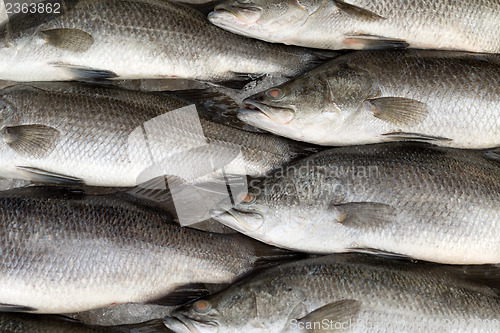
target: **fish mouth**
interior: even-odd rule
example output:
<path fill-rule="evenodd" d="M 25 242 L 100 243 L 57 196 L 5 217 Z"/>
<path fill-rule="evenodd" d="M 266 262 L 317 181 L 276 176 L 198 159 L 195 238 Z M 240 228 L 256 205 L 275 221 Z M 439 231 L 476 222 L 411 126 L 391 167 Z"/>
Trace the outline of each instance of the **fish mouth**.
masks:
<path fill-rule="evenodd" d="M 213 11 L 209 14 L 209 18 L 231 17 L 239 23 L 243 25 L 255 24 L 260 19 L 262 12 L 262 8 L 257 7 L 253 6 L 242 6 L 234 5 L 220 4 L 215 7 Z"/>
<path fill-rule="evenodd" d="M 285 125 L 290 123 L 295 117 L 295 111 L 291 108 L 286 108 L 271 106 L 273 107 L 251 100 L 247 100 L 243 101 L 243 108 L 238 110 L 238 117 L 243 121 L 245 117 L 256 117 L 261 118 L 264 116 L 271 121 L 280 125 Z M 240 118 L 240 114 L 241 116 L 243 119 Z"/>
<path fill-rule="evenodd" d="M 210 210 L 210 216 L 221 223 L 238 231 L 242 232 L 249 231 L 253 232 L 258 230 L 263 224 L 264 220 L 261 214 L 253 212 L 243 212 L 233 208 L 229 210 L 218 209 L 214 209 Z"/>
<path fill-rule="evenodd" d="M 177 314 L 173 313 L 171 317 L 164 317 L 163 321 L 166 327 L 176 333 L 201 333 L 201 332 L 196 325 L 202 326 L 210 328 L 210 331 L 216 332 L 220 331 L 217 323 L 213 322 L 201 322 L 190 318 L 181 314 Z"/>

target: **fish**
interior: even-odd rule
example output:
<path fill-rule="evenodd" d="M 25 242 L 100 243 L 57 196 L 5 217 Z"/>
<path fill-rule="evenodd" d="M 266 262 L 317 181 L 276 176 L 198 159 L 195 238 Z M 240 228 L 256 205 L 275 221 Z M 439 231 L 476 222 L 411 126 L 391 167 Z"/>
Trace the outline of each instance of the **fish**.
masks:
<path fill-rule="evenodd" d="M 229 174 L 257 177 L 264 176 L 284 163 L 311 153 L 308 146 L 273 136 L 267 133 L 253 133 L 212 121 L 207 110 L 170 93 L 147 93 L 117 89 L 111 87 L 61 82 L 42 82 L 17 85 L 0 90 L 0 177 L 19 179 L 48 183 L 86 184 L 92 186 L 117 187 L 132 187 L 162 175 L 168 175 L 182 181 L 197 181 L 212 179 L 224 171 Z"/>
<path fill-rule="evenodd" d="M 431 266 L 364 256 L 344 254 L 302 260 L 281 265 L 264 271 L 240 281 L 224 291 L 180 308 L 164 319 L 167 327 L 177 333 L 236 332 L 313 332 L 342 330 L 348 332 L 394 332 L 491 331 L 500 329 L 499 313 L 500 299 L 492 289 L 464 280 L 462 276 L 449 271 L 446 266 Z"/>
<path fill-rule="evenodd" d="M 241 199 L 233 205 L 223 199 L 210 213 L 216 220 L 242 233 L 271 245 L 303 252 L 323 254 L 350 252 L 358 252 L 407 258 L 447 264 L 500 264 L 500 230 L 497 226 L 500 221 L 500 156 L 498 150 L 479 151 L 444 148 L 422 143 L 399 143 L 342 147 L 323 151 L 279 169 L 272 175 L 237 196 Z"/>
<path fill-rule="evenodd" d="M 215 7 L 208 17 L 213 24 L 234 33 L 270 42 L 326 49 L 373 49 L 406 48 L 453 50 L 487 53 L 500 53 L 500 27 L 497 23 L 500 19 L 500 3 L 496 0 L 464 0 L 454 1 L 438 0 L 434 1 L 418 0 L 408 3 L 391 0 L 374 1 L 368 0 L 252 0 L 245 1 L 228 0 Z"/>
<path fill-rule="evenodd" d="M 38 315 L 26 313 L 0 313 L 0 330 L 4 333 L 28 333 L 32 332 L 43 333 L 65 333 L 69 332 L 78 333 L 151 333 L 173 332 L 166 328 L 166 327 L 161 319 L 137 324 L 109 326 L 104 326 L 86 325 L 77 320 L 63 316 L 57 315 Z"/>
<path fill-rule="evenodd" d="M 49 81 L 127 79 L 179 78 L 218 81 L 240 82 L 268 73 L 277 73 L 292 76 L 308 68 L 312 68 L 328 54 L 306 50 L 302 48 L 275 45 L 238 36 L 211 25 L 205 15 L 186 5 L 174 2 L 157 0 L 67 0 L 58 2 L 48 1 L 42 3 L 54 7 L 50 13 L 29 12 L 13 14 L 8 21 L 0 27 L 0 79 L 18 81 Z"/>
<path fill-rule="evenodd" d="M 43 187 L 29 187 L 0 192 L 0 210 L 1 222 L 0 233 L 2 258 L 0 262 L 0 310 L 5 312 L 56 313 L 69 313 L 89 310 L 114 304 L 152 302 L 160 301 L 166 305 L 179 305 L 208 293 L 208 285 L 229 284 L 260 267 L 295 258 L 297 254 L 267 246 L 238 234 L 215 234 L 182 227 L 173 221 L 169 214 L 131 201 L 120 195 L 93 196 L 77 190 Z"/>
<path fill-rule="evenodd" d="M 291 81 L 256 94 L 243 100 L 244 108 L 239 111 L 238 118 L 249 124 L 285 137 L 326 146 L 339 146 L 378 143 L 393 141 L 423 141 L 446 147 L 480 149 L 500 146 L 500 57 L 495 55 L 452 52 L 403 50 L 405 51 L 364 51 L 351 53 L 329 62 Z"/>

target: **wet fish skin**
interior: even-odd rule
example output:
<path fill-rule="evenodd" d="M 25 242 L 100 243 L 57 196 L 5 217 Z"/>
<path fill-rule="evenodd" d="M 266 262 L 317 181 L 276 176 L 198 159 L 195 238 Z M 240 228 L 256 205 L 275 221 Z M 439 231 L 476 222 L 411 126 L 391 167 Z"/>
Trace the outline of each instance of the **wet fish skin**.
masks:
<path fill-rule="evenodd" d="M 151 333 L 155 332 L 159 333 L 164 332 L 172 332 L 166 328 L 162 320 L 155 320 L 145 323 L 129 325 L 111 326 L 94 326 L 86 325 L 76 320 L 67 317 L 52 315 L 37 315 L 25 313 L 5 313 L 0 313 L 0 330 L 4 333 L 65 333 L 69 332 L 78 333 L 123 333 L 132 332 L 136 333 L 147 332 Z"/>
<path fill-rule="evenodd" d="M 442 0 L 437 1 L 419 0 L 409 3 L 390 0 L 377 1 L 363 0 L 307 0 L 303 1 L 289 0 L 255 0 L 247 1 L 229 0 L 217 6 L 208 19 L 214 24 L 231 32 L 271 42 L 327 49 L 377 49 L 409 46 L 413 48 L 453 50 L 493 53 L 500 53 L 500 28 L 497 23 L 500 19 L 500 3 L 495 0 L 452 1 Z"/>
<path fill-rule="evenodd" d="M 168 1 L 130 0 L 108 0 L 104 1 L 80 0 L 65 0 L 60 14 L 23 14 L 13 15 L 8 23 L 0 27 L 0 79 L 19 81 L 58 81 L 99 78 L 104 79 L 185 78 L 218 81 L 249 79 L 247 74 L 256 75 L 268 73 L 279 73 L 290 76 L 314 65 L 318 60 L 318 56 L 304 49 L 274 45 L 232 34 L 210 24 L 204 15 L 185 5 Z"/>
<path fill-rule="evenodd" d="M 160 94 L 135 92 L 103 87 L 60 82 L 56 83 L 40 83 L 10 87 L 0 91 L 0 156 L 0 177 L 36 180 L 40 175 L 39 170 L 79 179 L 88 185 L 115 187 L 136 186 L 144 177 L 148 177 L 148 170 L 155 165 L 168 175 L 186 176 L 186 180 L 194 180 L 217 171 L 204 168 L 209 162 L 207 154 L 194 153 L 209 144 L 214 161 L 227 162 L 226 173 L 260 176 L 307 152 L 300 145 L 263 133 L 252 133 L 207 120 L 201 107 L 198 114 L 179 109 L 193 104 L 166 93 Z M 193 174 L 182 174 L 191 170 Z M 52 181 L 45 176 L 44 181 Z"/>
<path fill-rule="evenodd" d="M 116 304 L 152 301 L 171 293 L 179 287 L 195 283 L 217 284 L 230 283 L 260 265 L 284 258 L 290 258 L 288 253 L 283 257 L 281 251 L 236 234 L 226 235 L 209 233 L 181 227 L 172 221 L 171 217 L 161 211 L 133 203 L 116 196 L 90 196 L 80 192 L 47 188 L 21 188 L 0 193 L 0 213 L 2 226 L 0 231 L 2 258 L 0 262 L 0 301 L 2 310 L 26 311 L 41 313 L 68 313 L 88 310 Z M 186 287 L 183 298 L 199 294 Z"/>
<path fill-rule="evenodd" d="M 391 261 L 373 257 L 356 256 L 352 255 L 332 255 L 285 264 L 265 271 L 239 282 L 222 292 L 174 311 L 165 321 L 168 327 L 177 333 L 198 332 L 259 332 L 306 332 L 299 325 L 328 323 L 332 320 L 332 329 L 336 322 L 348 332 L 429 332 L 473 330 L 482 331 L 494 331 L 500 326 L 498 310 L 500 301 L 491 289 L 463 281 L 461 276 L 450 272 L 443 266 L 416 265 L 411 263 Z M 206 312 L 196 311 L 202 305 L 210 310 Z M 324 312 L 313 312 L 320 309 Z"/>
<path fill-rule="evenodd" d="M 243 101 L 247 108 L 240 111 L 238 118 L 250 124 L 282 136 L 323 145 L 337 146 L 376 143 L 391 141 L 412 140 L 428 141 L 441 146 L 472 149 L 496 147 L 500 144 L 500 129 L 498 125 L 498 115 L 500 111 L 500 59 L 498 55 L 474 54 L 434 51 L 373 51 L 351 53 L 321 66 L 289 82 L 250 97 Z M 275 98 L 269 96 L 270 92 L 279 96 Z"/>
<path fill-rule="evenodd" d="M 366 252 L 378 254 L 389 253 L 422 260 L 452 264 L 475 264 L 500 263 L 498 224 L 500 220 L 500 209 L 498 205 L 500 194 L 500 159 L 497 153 L 476 151 L 448 149 L 420 143 L 389 143 L 387 144 L 345 147 L 328 150 L 304 159 L 278 171 L 245 194 L 244 200 L 226 212 L 214 210 L 212 214 L 215 219 L 240 232 L 269 244 L 312 253 Z M 226 209 L 230 207 L 225 201 L 218 205 Z"/>

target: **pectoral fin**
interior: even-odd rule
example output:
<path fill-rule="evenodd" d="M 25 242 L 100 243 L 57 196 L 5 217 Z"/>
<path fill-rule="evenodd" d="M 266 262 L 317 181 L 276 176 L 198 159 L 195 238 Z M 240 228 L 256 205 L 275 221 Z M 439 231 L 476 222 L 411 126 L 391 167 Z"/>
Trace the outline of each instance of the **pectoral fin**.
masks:
<path fill-rule="evenodd" d="M 415 259 L 406 255 L 401 254 L 383 250 L 371 248 L 348 248 L 345 250 L 358 253 L 363 253 L 372 255 L 393 260 L 415 260 Z"/>
<path fill-rule="evenodd" d="M 333 205 L 332 208 L 336 210 L 338 214 L 338 218 L 337 222 L 348 227 L 360 229 L 375 228 L 385 224 L 392 223 L 395 221 L 396 209 L 392 206 L 380 203 L 368 202 L 354 202 L 350 203 Z"/>
<path fill-rule="evenodd" d="M 116 78 L 119 76 L 112 71 L 100 69 L 78 66 L 68 64 L 58 63 L 50 63 L 51 66 L 56 67 L 62 68 L 68 72 L 72 76 L 74 80 L 82 80 L 86 81 L 101 80 Z"/>
<path fill-rule="evenodd" d="M 59 29 L 55 29 L 42 31 L 41 34 L 46 43 L 58 48 L 65 50 L 79 53 L 87 51 L 91 47 L 94 42 L 94 38 L 89 34 L 81 30 L 77 29 L 70 29 L 63 28 Z"/>
<path fill-rule="evenodd" d="M 60 135 L 60 131 L 50 126 L 40 125 L 21 125 L 19 126 L 6 127 L 0 131 L 0 135 L 3 137 L 8 146 L 21 155 L 34 158 L 42 158 L 50 154 L 58 142 Z"/>
<path fill-rule="evenodd" d="M 75 185 L 80 185 L 85 184 L 83 180 L 78 178 L 52 172 L 36 168 L 29 167 L 23 166 L 17 166 L 16 169 L 23 174 L 23 179 L 28 179 L 35 182 L 47 183 L 66 184 L 74 186 Z"/>
<path fill-rule="evenodd" d="M 401 39 L 374 35 L 364 34 L 353 34 L 344 36 L 344 43 L 352 49 L 369 49 L 373 50 L 380 49 L 407 48 L 409 45 L 407 42 Z"/>
<path fill-rule="evenodd" d="M 32 312 L 37 311 L 37 309 L 32 307 L 19 305 L 8 304 L 0 303 L 0 312 Z"/>
<path fill-rule="evenodd" d="M 432 141 L 452 141 L 452 139 L 447 138 L 443 137 L 433 136 L 417 133 L 401 132 L 393 132 L 389 133 L 386 133 L 382 135 L 384 136 L 394 140 L 405 141 L 427 141 L 425 142 Z"/>
<path fill-rule="evenodd" d="M 365 106 L 372 111 L 375 117 L 392 124 L 404 126 L 410 126 L 419 124 L 425 119 L 429 112 L 429 109 L 426 104 L 412 99 L 396 97 L 385 97 L 381 98 L 370 99 L 365 101 Z"/>
<path fill-rule="evenodd" d="M 362 302 L 356 300 L 346 299 L 344 300 L 340 300 L 326 305 L 308 314 L 297 321 L 303 324 L 306 332 L 320 332 L 324 331 L 323 323 L 327 322 L 338 323 L 346 322 L 350 320 L 355 321 L 361 309 Z M 314 323 L 318 323 L 315 326 Z"/>

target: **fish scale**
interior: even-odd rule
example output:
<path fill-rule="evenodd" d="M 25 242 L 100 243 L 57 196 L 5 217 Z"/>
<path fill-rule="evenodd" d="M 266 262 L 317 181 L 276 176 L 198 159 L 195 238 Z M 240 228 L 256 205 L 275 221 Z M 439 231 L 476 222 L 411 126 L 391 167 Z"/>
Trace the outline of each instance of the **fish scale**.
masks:
<path fill-rule="evenodd" d="M 347 147 L 325 151 L 299 161 L 268 178 L 248 192 L 251 200 L 234 205 L 233 209 L 227 212 L 214 211 L 213 217 L 222 223 L 256 239 L 286 248 L 315 253 L 354 252 L 384 252 L 423 260 L 454 264 L 479 264 L 500 262 L 497 224 L 500 220 L 498 201 L 500 194 L 500 178 L 499 157 L 482 152 L 441 148 L 414 143 L 393 143 L 388 144 Z M 307 191 L 295 186 L 300 183 L 308 184 Z M 341 170 L 355 170 L 345 173 Z"/>
<path fill-rule="evenodd" d="M 233 0 L 219 4 L 209 16 L 210 21 L 220 27 L 235 33 L 268 41 L 310 47 L 330 49 L 378 49 L 409 46 L 413 48 L 430 49 L 458 50 L 476 52 L 500 53 L 500 28 L 497 23 L 500 18 L 500 3 L 495 0 L 429 0 L 403 1 L 385 0 L 381 1 L 361 0 L 338 1 L 334 0 L 308 0 L 297 2 L 293 0 L 255 0 L 243 3 Z"/>
<path fill-rule="evenodd" d="M 55 81 L 91 78 L 101 75 L 105 78 L 119 77 L 123 79 L 174 77 L 216 81 L 241 80 L 239 73 L 260 75 L 270 73 L 292 76 L 312 66 L 320 60 L 318 54 L 304 49 L 274 45 L 237 36 L 211 25 L 202 14 L 187 6 L 170 1 L 116 0 L 97 1 L 81 0 L 65 0 L 68 9 L 65 13 L 45 17 L 46 23 L 38 16 L 23 14 L 13 15 L 8 23 L 0 28 L 0 35 L 4 36 L 6 46 L 0 50 L 1 67 L 0 78 L 17 81 Z M 67 44 L 44 37 L 43 33 L 54 30 L 62 32 L 59 36 Z M 82 31 L 89 45 L 84 46 L 81 38 Z"/>
<path fill-rule="evenodd" d="M 166 213 L 127 201 L 126 197 L 110 196 L 91 196 L 78 192 L 41 188 L 26 188 L 1 192 L 0 198 L 0 214 L 3 225 L 0 231 L 0 237 L 4 240 L 2 244 L 0 301 L 5 310 L 7 304 L 24 310 L 45 313 L 66 313 L 86 310 L 105 306 L 115 303 L 142 302 L 157 299 L 170 293 L 180 286 L 195 283 L 229 283 L 252 270 L 260 259 L 278 260 L 281 252 L 262 244 L 254 243 L 236 234 L 231 235 L 213 234 L 179 226 Z"/>
<path fill-rule="evenodd" d="M 282 91 L 280 98 L 272 99 L 264 92 L 245 99 L 246 109 L 240 110 L 239 118 L 252 125 L 294 139 L 318 144 L 336 146 L 410 140 L 427 141 L 443 146 L 476 149 L 496 147 L 500 144 L 500 131 L 498 115 L 500 108 L 500 68 L 497 55 L 493 55 L 431 51 L 371 51 L 353 53 L 340 57 L 280 86 L 267 91 Z M 280 115 L 285 113 L 291 120 Z"/>
<path fill-rule="evenodd" d="M 191 114 L 186 110 L 175 111 L 192 104 L 166 93 L 160 95 L 68 83 L 39 83 L 32 85 L 19 85 L 1 90 L 0 129 L 4 130 L 18 126 L 43 125 L 55 130 L 60 135 L 47 143 L 51 145 L 48 153 L 42 150 L 43 144 L 27 140 L 26 145 L 15 148 L 2 140 L 0 151 L 2 166 L 0 174 L 4 177 L 30 179 L 33 175 L 20 170 L 20 166 L 40 169 L 52 173 L 79 178 L 88 185 L 128 187 L 138 185 L 147 170 L 155 164 L 168 175 L 178 176 L 189 182 L 216 174 L 218 170 L 205 171 L 207 163 L 228 161 L 226 172 L 244 175 L 261 176 L 289 161 L 306 153 L 305 147 L 267 134 L 248 132 L 208 120 L 203 114 L 207 112 L 200 108 L 200 113 Z M 212 162 L 203 154 L 193 154 L 192 150 L 207 144 L 213 151 Z M 190 165 L 194 174 L 185 176 L 178 174 L 183 165 Z M 8 134 L 2 133 L 0 137 L 9 138 Z M 16 135 L 14 141 L 24 140 Z M 242 154 L 233 156 L 235 152 Z M 198 119 L 200 127 L 196 126 Z"/>
<path fill-rule="evenodd" d="M 499 329 L 499 299 L 491 289 L 466 281 L 463 274 L 456 270 L 427 265 L 419 265 L 353 255 L 333 255 L 285 264 L 242 280 L 224 291 L 203 300 L 209 302 L 211 310 L 206 313 L 196 311 L 196 303 L 176 310 L 165 320 L 167 327 L 178 333 L 186 333 L 196 330 L 201 333 L 218 331 L 229 332 L 304 332 L 292 323 L 306 317 L 305 322 L 313 323 L 328 320 L 351 323 L 348 332 L 422 332 L 461 331 L 465 330 L 492 331 Z M 340 307 L 322 315 L 312 316 L 314 310 L 336 304 Z M 359 309 L 346 303 L 346 299 L 359 305 Z"/>

